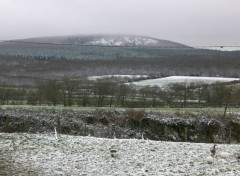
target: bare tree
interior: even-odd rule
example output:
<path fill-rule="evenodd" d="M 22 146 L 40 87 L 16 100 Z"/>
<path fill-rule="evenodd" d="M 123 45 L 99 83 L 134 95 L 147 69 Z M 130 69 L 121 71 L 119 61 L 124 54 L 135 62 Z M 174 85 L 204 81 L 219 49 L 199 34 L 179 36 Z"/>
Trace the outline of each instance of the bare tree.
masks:
<path fill-rule="evenodd" d="M 78 86 L 78 80 L 72 79 L 68 78 L 70 77 L 65 77 L 61 85 L 61 89 L 63 96 L 63 102 L 64 106 L 72 106 L 73 104 L 73 99 L 74 91 L 75 93 Z"/>

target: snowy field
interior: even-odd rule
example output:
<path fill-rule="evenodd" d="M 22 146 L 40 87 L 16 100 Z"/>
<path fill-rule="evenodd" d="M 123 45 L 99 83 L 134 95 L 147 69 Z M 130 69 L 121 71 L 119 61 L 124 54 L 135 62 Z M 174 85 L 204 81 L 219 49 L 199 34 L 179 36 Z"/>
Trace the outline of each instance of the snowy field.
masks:
<path fill-rule="evenodd" d="M 88 77 L 88 80 L 93 80 L 94 81 L 98 79 L 99 79 L 114 78 L 112 77 L 117 78 L 145 78 L 148 76 L 146 75 L 104 75 L 100 76 L 92 76 Z"/>
<path fill-rule="evenodd" d="M 70 136 L 64 135 L 59 137 L 59 140 L 56 140 L 53 134 L 6 134 L 0 133 L 0 175 L 40 175 L 44 176 L 53 175 L 67 175 L 114 176 L 140 175 L 147 176 L 149 175 L 156 176 L 204 175 L 235 176 L 240 175 L 240 163 L 232 156 L 226 159 L 217 158 L 214 164 L 208 164 L 205 159 L 209 154 L 210 148 L 214 145 L 199 143 L 177 143 L 134 139 L 128 140 L 124 139 L 105 139 L 90 137 Z M 228 152 L 232 154 L 239 151 L 240 145 L 235 145 L 217 144 L 217 152 L 224 151 Z"/>
<path fill-rule="evenodd" d="M 224 47 L 219 46 L 213 47 L 215 46 L 211 47 L 195 47 L 198 49 L 207 49 L 211 50 L 226 51 L 240 51 L 240 47 L 236 46 L 222 46 Z"/>
<path fill-rule="evenodd" d="M 231 78 L 213 77 L 202 77 L 184 76 L 172 76 L 168 77 L 155 79 L 150 79 L 141 81 L 131 82 L 135 85 L 140 86 L 156 86 L 163 87 L 168 85 L 169 84 L 173 83 L 177 83 L 188 82 L 186 83 L 195 82 L 209 83 L 220 82 L 224 82 L 239 81 L 239 79 L 237 78 Z"/>

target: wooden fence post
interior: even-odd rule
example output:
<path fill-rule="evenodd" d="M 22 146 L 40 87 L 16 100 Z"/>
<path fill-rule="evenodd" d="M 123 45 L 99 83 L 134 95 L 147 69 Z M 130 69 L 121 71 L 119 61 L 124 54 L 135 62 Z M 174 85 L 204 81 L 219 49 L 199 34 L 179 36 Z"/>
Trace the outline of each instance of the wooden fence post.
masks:
<path fill-rule="evenodd" d="M 87 136 L 88 135 L 87 132 L 87 128 L 85 123 L 84 126 L 84 135 Z"/>
<path fill-rule="evenodd" d="M 240 124 L 238 124 L 238 128 L 236 129 L 238 129 L 237 136 L 237 140 L 239 144 L 240 142 Z"/>
<path fill-rule="evenodd" d="M 228 139 L 228 143 L 231 144 L 232 138 L 232 129 L 233 128 L 229 127 L 229 134 Z"/>
<path fill-rule="evenodd" d="M 9 127 L 10 119 L 7 115 L 5 118 L 5 121 L 4 132 L 10 132 Z"/>
<path fill-rule="evenodd" d="M 164 137 L 166 141 L 168 138 L 168 128 L 166 124 L 164 127 Z"/>
<path fill-rule="evenodd" d="M 188 128 L 186 127 L 184 127 L 184 141 L 187 142 L 188 130 Z"/>

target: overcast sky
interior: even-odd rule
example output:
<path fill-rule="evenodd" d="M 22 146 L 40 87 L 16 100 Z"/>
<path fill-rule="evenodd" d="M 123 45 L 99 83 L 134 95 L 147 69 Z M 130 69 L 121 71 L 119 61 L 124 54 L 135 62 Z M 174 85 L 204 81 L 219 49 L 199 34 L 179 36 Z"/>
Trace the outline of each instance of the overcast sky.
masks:
<path fill-rule="evenodd" d="M 0 40 L 46 36 L 81 34 L 130 34 L 145 35 L 162 39 L 165 39 L 193 46 L 220 45 L 240 45 L 240 0 L 0 0 Z"/>

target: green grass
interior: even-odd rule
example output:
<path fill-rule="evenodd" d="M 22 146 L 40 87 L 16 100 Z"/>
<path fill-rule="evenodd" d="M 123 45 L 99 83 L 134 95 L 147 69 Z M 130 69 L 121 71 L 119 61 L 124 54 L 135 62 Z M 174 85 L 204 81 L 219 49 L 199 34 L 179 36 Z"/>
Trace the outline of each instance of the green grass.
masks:
<path fill-rule="evenodd" d="M 207 107 L 201 108 L 171 108 L 166 107 L 162 108 L 134 108 L 132 109 L 139 110 L 143 110 L 147 112 L 151 112 L 170 113 L 177 113 L 175 112 L 184 113 L 190 113 L 197 114 L 202 113 L 219 114 L 223 114 L 224 112 L 224 107 L 220 108 Z M 126 110 L 130 108 L 109 107 L 77 107 L 79 106 L 65 107 L 60 105 L 56 106 L 46 106 L 48 105 L 43 106 L 39 106 L 23 105 L 1 105 L 0 108 L 16 108 L 29 109 L 36 110 L 47 109 L 66 110 L 84 111 L 97 110 L 95 109 L 114 110 Z M 233 114 L 240 113 L 240 108 L 228 108 L 227 113 L 229 114 Z"/>
<path fill-rule="evenodd" d="M 177 112 L 184 113 L 197 113 L 195 114 L 203 113 L 207 113 L 220 114 L 224 113 L 224 109 L 223 107 L 221 108 L 203 107 L 205 108 L 149 108 L 145 109 L 146 111 L 155 112 L 173 113 Z M 240 113 L 240 108 L 229 108 L 227 111 L 227 113 Z"/>

